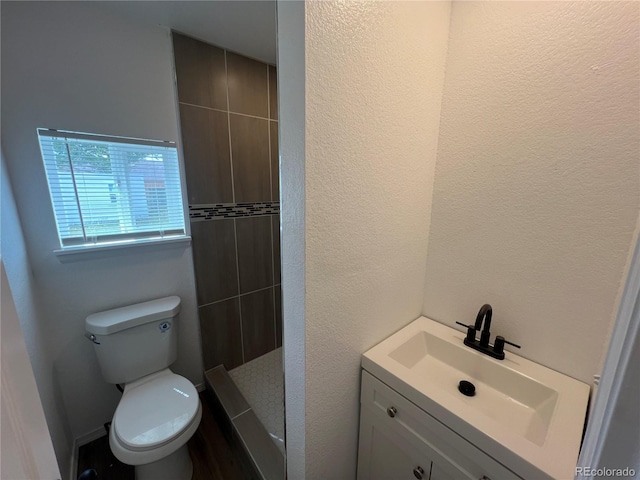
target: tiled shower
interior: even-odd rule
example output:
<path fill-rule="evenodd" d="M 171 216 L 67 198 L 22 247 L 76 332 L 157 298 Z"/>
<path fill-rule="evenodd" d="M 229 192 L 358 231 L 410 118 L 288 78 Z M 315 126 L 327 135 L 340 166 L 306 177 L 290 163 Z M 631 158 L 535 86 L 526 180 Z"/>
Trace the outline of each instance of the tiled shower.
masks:
<path fill-rule="evenodd" d="M 281 346 L 282 326 L 280 283 L 277 92 L 275 67 L 173 32 L 173 39 L 182 142 L 187 186 L 203 356 L 205 371 L 221 364 L 229 370 L 263 355 Z"/>

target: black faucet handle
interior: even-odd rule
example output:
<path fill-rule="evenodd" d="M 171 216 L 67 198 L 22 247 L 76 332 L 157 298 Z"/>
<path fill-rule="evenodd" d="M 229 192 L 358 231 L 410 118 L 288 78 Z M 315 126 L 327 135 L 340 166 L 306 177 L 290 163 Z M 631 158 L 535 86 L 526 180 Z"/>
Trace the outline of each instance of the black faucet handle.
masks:
<path fill-rule="evenodd" d="M 521 347 L 520 345 L 513 343 L 505 339 L 504 341 L 505 343 L 510 345 L 512 346 L 520 349 Z"/>
<path fill-rule="evenodd" d="M 469 325 L 459 322 L 456 321 L 456 323 L 467 328 L 466 340 L 464 341 L 472 343 L 475 342 L 476 338 L 475 334 L 476 330 L 474 325 Z"/>
<path fill-rule="evenodd" d="M 463 326 L 469 329 L 475 329 L 474 325 L 469 325 L 456 321 L 456 324 Z"/>
<path fill-rule="evenodd" d="M 496 336 L 493 348 L 494 353 L 499 354 L 503 354 L 504 352 L 504 343 L 508 344 L 517 348 L 521 348 L 521 346 L 506 340 L 504 337 L 500 336 Z"/>

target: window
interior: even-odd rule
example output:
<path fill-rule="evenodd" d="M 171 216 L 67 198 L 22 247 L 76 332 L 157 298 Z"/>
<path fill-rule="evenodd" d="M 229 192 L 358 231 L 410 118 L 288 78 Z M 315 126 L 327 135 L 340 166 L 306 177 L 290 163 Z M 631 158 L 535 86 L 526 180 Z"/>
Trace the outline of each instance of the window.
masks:
<path fill-rule="evenodd" d="M 177 150 L 174 143 L 43 129 L 38 129 L 38 135 L 60 240 L 62 247 L 82 246 L 156 238 L 168 238 L 186 235 Z"/>

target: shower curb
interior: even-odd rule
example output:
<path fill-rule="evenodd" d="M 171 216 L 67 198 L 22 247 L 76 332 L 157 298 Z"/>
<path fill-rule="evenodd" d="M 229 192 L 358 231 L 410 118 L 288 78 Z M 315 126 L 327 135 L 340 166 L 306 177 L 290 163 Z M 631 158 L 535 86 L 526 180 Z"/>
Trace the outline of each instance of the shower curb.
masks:
<path fill-rule="evenodd" d="M 284 456 L 273 441 L 270 436 L 225 369 L 222 364 L 205 372 L 205 380 L 208 391 L 212 393 L 216 403 L 220 406 L 219 410 L 224 413 L 225 421 L 232 431 L 232 437 L 238 440 L 241 446 L 261 480 L 283 480 L 285 476 L 285 469 Z"/>

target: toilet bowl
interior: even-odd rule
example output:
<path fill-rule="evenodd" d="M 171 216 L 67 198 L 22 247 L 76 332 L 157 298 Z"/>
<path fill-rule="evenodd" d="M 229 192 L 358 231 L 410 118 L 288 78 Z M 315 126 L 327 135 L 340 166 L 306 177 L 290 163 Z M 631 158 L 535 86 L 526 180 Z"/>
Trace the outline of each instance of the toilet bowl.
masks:
<path fill-rule="evenodd" d="M 136 480 L 156 479 L 160 480 L 189 479 L 192 474 L 192 466 L 188 454 L 186 444 L 198 427 L 201 417 L 201 406 L 196 389 L 188 380 L 166 369 L 126 385 L 123 395 L 114 415 L 110 431 L 110 447 L 115 456 L 124 463 L 136 466 Z"/>
<path fill-rule="evenodd" d="M 136 480 L 189 480 L 192 476 L 193 468 L 186 444 L 198 427 L 202 414 L 201 406 L 197 390 L 189 380 L 172 372 L 168 367 L 177 358 L 177 316 L 180 305 L 180 297 L 168 297 L 161 299 L 90 315 L 86 320 L 87 336 L 94 344 L 104 379 L 111 383 L 124 383 L 124 392 L 114 414 L 109 434 L 109 443 L 114 456 L 124 463 L 135 466 Z"/>

